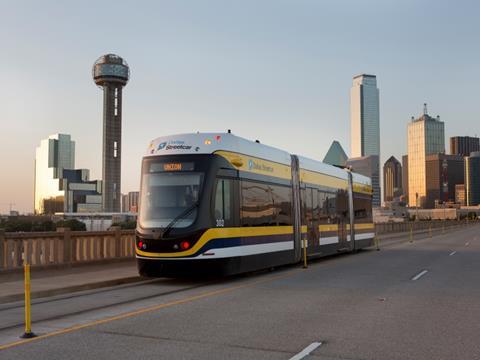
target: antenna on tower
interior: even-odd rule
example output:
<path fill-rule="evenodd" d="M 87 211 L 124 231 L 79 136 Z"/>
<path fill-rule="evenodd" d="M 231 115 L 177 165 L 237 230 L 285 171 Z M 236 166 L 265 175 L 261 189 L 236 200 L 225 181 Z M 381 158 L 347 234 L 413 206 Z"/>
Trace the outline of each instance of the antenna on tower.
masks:
<path fill-rule="evenodd" d="M 424 103 L 424 107 L 423 111 L 424 115 L 427 115 L 428 114 L 427 107 L 427 103 Z"/>

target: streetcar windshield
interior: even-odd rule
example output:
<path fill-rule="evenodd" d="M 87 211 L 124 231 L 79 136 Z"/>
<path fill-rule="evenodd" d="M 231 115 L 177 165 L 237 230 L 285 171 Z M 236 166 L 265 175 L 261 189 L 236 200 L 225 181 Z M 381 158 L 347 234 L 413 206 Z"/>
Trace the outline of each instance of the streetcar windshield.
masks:
<path fill-rule="evenodd" d="M 195 221 L 198 211 L 194 204 L 198 203 L 203 179 L 203 173 L 195 172 L 160 172 L 156 173 L 143 173 L 139 220 L 141 228 L 163 228 L 168 226 L 174 228 L 184 228 L 189 226 Z M 187 211 L 184 216 L 179 216 L 188 209 L 193 207 L 192 211 Z M 174 219 L 177 220 L 171 224 Z"/>

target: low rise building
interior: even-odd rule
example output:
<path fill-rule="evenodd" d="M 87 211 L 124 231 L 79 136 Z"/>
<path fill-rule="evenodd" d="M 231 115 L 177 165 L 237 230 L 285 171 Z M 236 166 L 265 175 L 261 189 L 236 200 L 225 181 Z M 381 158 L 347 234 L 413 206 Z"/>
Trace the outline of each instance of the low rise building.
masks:
<path fill-rule="evenodd" d="M 459 184 L 455 185 L 455 203 L 459 204 L 461 206 L 465 206 L 466 204 L 465 189 L 465 185 L 463 184 Z"/>

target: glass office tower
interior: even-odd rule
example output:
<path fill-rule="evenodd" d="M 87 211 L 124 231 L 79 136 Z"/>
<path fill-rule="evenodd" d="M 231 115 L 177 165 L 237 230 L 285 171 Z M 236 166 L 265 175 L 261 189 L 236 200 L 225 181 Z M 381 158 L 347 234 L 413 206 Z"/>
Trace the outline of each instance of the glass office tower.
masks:
<path fill-rule="evenodd" d="M 380 141 L 379 118 L 379 90 L 377 87 L 376 75 L 361 74 L 353 78 L 353 83 L 350 94 L 351 130 L 351 157 L 353 158 L 374 155 L 380 156 Z"/>

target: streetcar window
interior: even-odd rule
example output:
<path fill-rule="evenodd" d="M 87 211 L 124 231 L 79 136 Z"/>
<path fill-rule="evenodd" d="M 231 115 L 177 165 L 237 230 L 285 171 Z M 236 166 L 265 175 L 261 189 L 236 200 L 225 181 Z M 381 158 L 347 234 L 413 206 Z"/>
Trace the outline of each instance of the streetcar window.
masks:
<path fill-rule="evenodd" d="M 318 196 L 318 190 L 316 189 L 312 189 L 312 217 L 313 221 L 318 221 L 319 217 L 319 213 Z"/>
<path fill-rule="evenodd" d="M 367 195 L 360 194 L 354 193 L 354 212 L 355 222 L 359 223 L 365 222 L 370 223 L 372 222 L 371 201 L 371 197 Z"/>
<path fill-rule="evenodd" d="M 329 222 L 328 219 L 328 204 L 327 199 L 328 199 L 327 195 L 329 195 L 327 193 L 322 191 L 318 191 L 318 202 L 319 222 L 320 224 L 324 224 Z"/>
<path fill-rule="evenodd" d="M 292 212 L 292 191 L 291 187 L 287 186 L 282 186 L 272 185 L 273 195 L 273 204 L 275 213 L 276 225 L 293 225 Z"/>
<path fill-rule="evenodd" d="M 242 226 L 266 226 L 274 224 L 274 217 L 273 196 L 271 188 L 266 184 L 247 181 L 241 181 L 241 193 L 242 199 L 241 216 Z"/>
<path fill-rule="evenodd" d="M 164 227 L 169 225 L 171 221 L 186 211 L 188 212 L 173 224 L 173 228 L 182 228 L 190 226 L 196 218 L 198 209 L 194 206 L 198 204 L 203 177 L 202 173 L 187 172 L 189 173 L 171 172 L 173 173 L 149 173 L 143 174 L 142 183 L 142 191 L 140 215 L 139 217 L 140 225 L 144 228 Z"/>
<path fill-rule="evenodd" d="M 344 190 L 340 189 L 337 191 L 336 202 L 336 207 L 337 215 L 341 220 L 348 218 L 349 207 L 348 206 L 348 193 Z"/>
<path fill-rule="evenodd" d="M 232 213 L 231 209 L 232 199 L 232 181 L 225 179 L 218 179 L 216 187 L 215 202 L 214 216 L 215 218 L 216 226 L 220 227 L 232 225 Z"/>
<path fill-rule="evenodd" d="M 322 223 L 335 223 L 336 215 L 336 197 L 334 193 L 319 191 L 320 221 Z"/>
<path fill-rule="evenodd" d="M 241 220 L 242 226 L 265 226 L 288 225 L 292 225 L 292 211 L 291 213 L 292 199 L 291 188 L 287 186 L 283 186 L 247 181 L 241 181 L 241 195 L 242 199 L 241 214 Z"/>
<path fill-rule="evenodd" d="M 312 220 L 313 216 L 312 211 L 312 188 L 306 188 L 306 218 L 307 224 L 310 224 Z"/>

